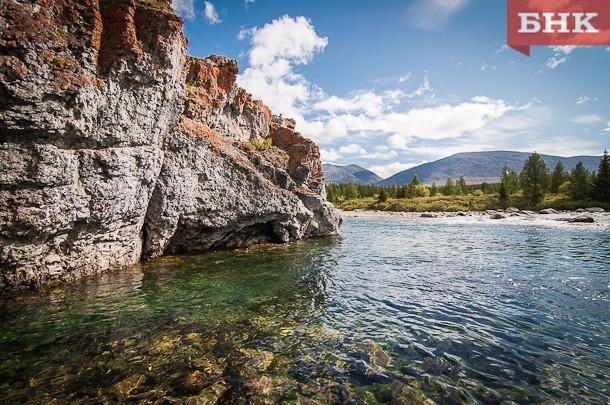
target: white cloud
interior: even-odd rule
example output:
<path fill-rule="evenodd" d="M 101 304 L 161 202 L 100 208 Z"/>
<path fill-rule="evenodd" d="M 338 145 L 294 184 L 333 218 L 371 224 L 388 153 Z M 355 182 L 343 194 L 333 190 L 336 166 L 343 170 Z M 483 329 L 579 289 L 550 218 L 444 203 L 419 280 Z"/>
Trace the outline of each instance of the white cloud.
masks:
<path fill-rule="evenodd" d="M 604 121 L 602 117 L 592 114 L 588 114 L 590 115 L 580 115 L 572 118 L 570 121 L 579 124 L 592 124 L 599 123 Z"/>
<path fill-rule="evenodd" d="M 591 46 L 583 46 L 565 45 L 560 46 L 548 46 L 553 51 L 554 55 L 548 59 L 546 64 L 543 68 L 535 73 L 541 73 L 545 70 L 552 70 L 565 63 L 569 60 L 569 56 L 575 49 L 580 48 L 588 48 Z"/>
<path fill-rule="evenodd" d="M 404 163 L 396 162 L 386 165 L 373 165 L 367 169 L 371 171 L 378 175 L 384 179 L 388 178 L 399 172 L 412 168 L 420 164 L 414 163 Z"/>
<path fill-rule="evenodd" d="M 509 105 L 504 100 L 495 100 L 480 96 L 474 97 L 471 101 L 455 105 L 445 104 L 432 108 L 418 109 L 413 109 L 404 114 L 390 114 L 384 118 L 388 122 L 382 126 L 388 132 L 395 132 L 388 140 L 388 145 L 394 148 L 403 149 L 408 149 L 408 143 L 413 138 L 436 140 L 460 137 L 467 133 L 475 131 L 484 127 L 491 121 L 517 108 Z"/>
<path fill-rule="evenodd" d="M 401 151 L 412 152 L 424 142 L 435 145 L 441 139 L 447 144 L 473 141 L 467 146 L 472 150 L 486 143 L 480 139 L 473 140 L 474 134 L 493 126 L 496 121 L 510 112 L 528 109 L 530 105 L 519 107 L 502 100 L 479 96 L 463 102 L 429 103 L 436 97 L 426 73 L 419 86 L 411 92 L 400 88 L 377 92 L 373 90 L 359 90 L 346 96 L 328 95 L 296 71 L 299 65 L 310 63 L 318 52 L 322 52 L 328 43 L 328 39 L 317 34 L 310 21 L 303 17 L 284 16 L 263 26 L 241 31 L 238 38 L 249 41 L 252 45 L 248 55 L 249 64 L 238 78 L 238 83 L 252 93 L 255 98 L 263 100 L 275 114 L 282 114 L 297 120 L 297 130 L 313 140 L 321 146 L 322 161 L 335 162 L 346 156 L 355 156 L 360 159 L 381 160 L 396 159 Z M 407 101 L 418 97 L 425 97 L 429 107 L 409 108 Z M 404 81 L 411 80 L 409 73 L 404 76 Z M 369 151 L 367 145 L 379 145 Z M 394 77 L 390 82 L 396 84 L 398 78 Z"/>
<path fill-rule="evenodd" d="M 378 160 L 388 160 L 394 158 L 398 156 L 397 152 L 393 150 L 389 150 L 388 152 L 382 152 L 368 153 L 365 155 L 361 157 L 365 159 Z"/>
<path fill-rule="evenodd" d="M 598 101 L 598 98 L 592 98 L 588 96 L 583 95 L 576 100 L 576 104 L 579 105 L 579 106 L 592 101 Z"/>
<path fill-rule="evenodd" d="M 356 95 L 353 97 L 348 99 L 335 96 L 331 96 L 317 103 L 312 107 L 316 110 L 320 110 L 328 112 L 332 114 L 352 112 L 361 112 L 369 116 L 377 116 L 384 110 L 384 102 L 383 97 L 370 92 L 365 92 Z"/>
<path fill-rule="evenodd" d="M 545 66 L 545 68 L 551 70 L 556 68 L 562 64 L 566 63 L 568 61 L 568 57 L 567 56 L 563 57 L 554 56 L 554 57 L 549 58 Z"/>
<path fill-rule="evenodd" d="M 219 17 L 217 12 L 213 4 L 209 2 L 205 2 L 204 16 L 209 25 L 213 25 L 221 23 L 222 21 Z"/>
<path fill-rule="evenodd" d="M 172 0 L 171 6 L 175 13 L 186 19 L 192 20 L 195 19 L 196 15 L 194 7 L 195 0 Z"/>
<path fill-rule="evenodd" d="M 320 148 L 320 155 L 322 162 L 327 163 L 332 163 L 340 159 L 341 159 L 341 155 L 333 148 L 329 149 Z"/>
<path fill-rule="evenodd" d="M 610 132 L 610 121 L 608 121 L 607 124 L 608 127 L 605 129 L 603 130 L 606 132 Z"/>
<path fill-rule="evenodd" d="M 469 2 L 469 0 L 419 0 L 409 8 L 408 12 L 411 23 L 417 28 L 429 30 L 437 30 L 443 27 L 448 20 L 455 14 L 465 7 Z"/>
<path fill-rule="evenodd" d="M 408 81 L 411 78 L 412 74 L 411 72 L 407 72 L 405 75 L 401 76 L 398 77 L 398 83 L 404 83 Z"/>
<path fill-rule="evenodd" d="M 562 45 L 558 46 L 549 46 L 549 47 L 554 53 L 568 55 L 573 51 L 579 46 L 569 45 Z"/>
<path fill-rule="evenodd" d="M 608 47 L 607 46 L 606 51 L 610 52 L 610 47 Z"/>
<path fill-rule="evenodd" d="M 422 82 L 418 88 L 412 93 L 405 95 L 409 98 L 420 97 L 424 95 L 429 92 L 432 93 L 432 97 L 434 97 L 434 91 L 431 87 L 428 77 L 428 76 L 427 72 Z"/>
<path fill-rule="evenodd" d="M 343 154 L 353 154 L 351 155 L 358 154 L 366 154 L 367 152 L 363 147 L 357 144 L 351 144 L 344 146 L 340 147 L 339 152 Z"/>
<path fill-rule="evenodd" d="M 241 31 L 237 39 L 243 40 L 249 37 L 252 47 L 248 53 L 249 65 L 238 78 L 238 83 L 252 93 L 255 98 L 261 99 L 277 114 L 282 114 L 293 117 L 300 121 L 307 110 L 308 103 L 319 97 L 320 90 L 311 84 L 301 75 L 293 70 L 294 65 L 305 65 L 312 61 L 314 56 L 318 52 L 322 52 L 328 43 L 328 39 L 317 35 L 313 26 L 309 20 L 304 17 L 292 18 L 286 15 L 263 26 Z"/>

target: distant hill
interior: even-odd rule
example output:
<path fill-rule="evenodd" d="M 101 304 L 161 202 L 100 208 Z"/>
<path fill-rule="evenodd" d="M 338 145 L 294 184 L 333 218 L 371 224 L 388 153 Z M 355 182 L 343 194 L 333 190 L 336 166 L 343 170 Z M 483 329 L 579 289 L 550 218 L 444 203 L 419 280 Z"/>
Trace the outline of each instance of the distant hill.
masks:
<path fill-rule="evenodd" d="M 335 184 L 347 183 L 351 180 L 357 184 L 375 184 L 383 180 L 383 179 L 374 173 L 357 165 L 341 166 L 330 164 L 323 164 L 323 170 L 325 174 L 325 182 L 328 183 L 337 183 Z"/>
<path fill-rule="evenodd" d="M 520 172 L 530 153 L 503 151 L 495 151 L 491 152 L 482 152 L 460 153 L 432 162 L 427 163 L 398 173 L 391 177 L 380 182 L 379 185 L 390 185 L 394 183 L 400 185 L 411 182 L 416 173 L 422 183 L 428 185 L 435 181 L 438 185 L 446 183 L 447 178 L 457 179 L 463 175 L 468 184 L 479 184 L 485 181 L 489 183 L 496 183 L 500 182 L 501 170 L 506 162 L 512 170 Z M 580 159 L 588 170 L 597 171 L 601 157 L 591 156 L 562 157 L 547 155 L 541 155 L 551 171 L 560 159 L 567 171 L 571 170 Z"/>

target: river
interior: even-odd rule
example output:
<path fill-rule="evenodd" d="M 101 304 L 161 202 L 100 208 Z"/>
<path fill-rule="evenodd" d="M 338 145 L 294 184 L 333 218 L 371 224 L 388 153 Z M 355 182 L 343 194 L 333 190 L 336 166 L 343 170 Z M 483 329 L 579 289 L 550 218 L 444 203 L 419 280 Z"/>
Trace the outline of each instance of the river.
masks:
<path fill-rule="evenodd" d="M 610 393 L 610 227 L 607 214 L 600 214 L 596 224 L 571 224 L 550 220 L 493 221 L 469 218 L 430 219 L 346 218 L 341 236 L 282 245 L 267 245 L 237 250 L 167 257 L 143 263 L 126 270 L 38 291 L 5 294 L 0 301 L 0 403 L 46 402 L 94 403 L 111 402 L 264 403 L 316 401 L 320 403 L 609 403 Z"/>

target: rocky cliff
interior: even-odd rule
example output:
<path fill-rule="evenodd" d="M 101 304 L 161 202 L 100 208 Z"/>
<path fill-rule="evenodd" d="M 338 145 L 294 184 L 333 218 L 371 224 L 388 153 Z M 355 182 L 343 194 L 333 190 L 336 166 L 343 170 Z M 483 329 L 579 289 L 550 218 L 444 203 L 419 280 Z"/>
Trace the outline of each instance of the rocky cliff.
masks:
<path fill-rule="evenodd" d="M 0 12 L 0 289 L 29 287 L 56 280 L 70 280 L 104 270 L 124 267 L 145 258 L 171 253 L 240 246 L 263 242 L 282 242 L 337 233 L 342 218 L 324 198 L 324 179 L 317 145 L 295 132 L 293 121 L 274 116 L 269 109 L 236 85 L 237 63 L 229 58 L 214 56 L 203 59 L 187 57 L 181 19 L 172 13 L 168 0 L 2 0 Z"/>

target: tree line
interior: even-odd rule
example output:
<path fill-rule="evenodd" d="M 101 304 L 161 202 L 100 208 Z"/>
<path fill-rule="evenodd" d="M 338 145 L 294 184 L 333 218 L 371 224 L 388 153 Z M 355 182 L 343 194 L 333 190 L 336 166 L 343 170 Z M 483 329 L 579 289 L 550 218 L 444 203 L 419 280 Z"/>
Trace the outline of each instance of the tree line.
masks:
<path fill-rule="evenodd" d="M 568 172 L 560 160 L 551 172 L 539 153 L 532 153 L 526 161 L 520 173 L 512 169 L 506 163 L 502 169 L 501 180 L 499 184 L 489 184 L 485 182 L 479 185 L 467 185 L 463 176 L 456 180 L 449 178 L 444 184 L 438 185 L 434 183 L 428 187 L 422 184 L 416 174 L 410 183 L 399 186 L 395 184 L 387 186 L 357 184 L 352 181 L 346 184 L 335 184 L 331 183 L 326 185 L 327 199 L 331 202 L 336 203 L 363 198 L 374 198 L 380 202 L 384 202 L 391 198 L 400 199 L 407 199 L 421 197 L 435 197 L 444 196 L 497 194 L 501 205 L 507 204 L 512 195 L 521 194 L 528 204 L 535 205 L 541 202 L 548 193 L 568 195 L 572 200 L 585 200 L 590 199 L 602 202 L 610 202 L 610 158 L 605 150 L 597 172 L 589 172 L 580 160 L 573 169 Z"/>

